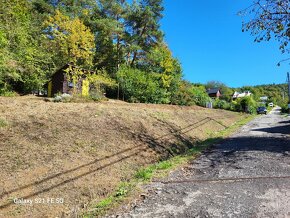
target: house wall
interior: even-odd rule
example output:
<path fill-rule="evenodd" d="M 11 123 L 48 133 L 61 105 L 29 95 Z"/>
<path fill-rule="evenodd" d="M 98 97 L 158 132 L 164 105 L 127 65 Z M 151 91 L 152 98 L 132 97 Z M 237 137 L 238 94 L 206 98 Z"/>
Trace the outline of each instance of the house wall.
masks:
<path fill-rule="evenodd" d="M 222 96 L 219 90 L 218 93 L 217 92 L 216 97 L 218 97 L 218 98 Z"/>
<path fill-rule="evenodd" d="M 63 86 L 64 88 L 64 75 L 63 71 L 60 71 L 56 72 L 53 76 L 51 82 L 52 80 L 52 96 L 53 96 L 58 93 L 64 93 Z"/>
<path fill-rule="evenodd" d="M 52 84 L 51 91 L 51 96 L 52 98 L 55 94 L 59 93 L 63 94 L 64 93 L 70 94 L 74 94 L 74 91 L 76 91 L 76 93 L 81 94 L 85 96 L 87 96 L 89 91 L 89 84 L 85 77 L 80 79 L 75 85 L 76 85 L 76 89 L 73 88 L 68 85 L 72 82 L 70 80 L 69 82 L 67 75 L 65 71 L 66 67 L 64 67 L 58 71 L 52 76 L 51 83 Z"/>
<path fill-rule="evenodd" d="M 207 94 L 210 96 L 208 97 L 213 97 L 213 98 L 217 97 L 215 93 L 211 94 Z"/>
<path fill-rule="evenodd" d="M 208 97 L 217 98 L 221 96 L 221 93 L 219 92 L 210 94 L 207 94 L 210 96 Z"/>

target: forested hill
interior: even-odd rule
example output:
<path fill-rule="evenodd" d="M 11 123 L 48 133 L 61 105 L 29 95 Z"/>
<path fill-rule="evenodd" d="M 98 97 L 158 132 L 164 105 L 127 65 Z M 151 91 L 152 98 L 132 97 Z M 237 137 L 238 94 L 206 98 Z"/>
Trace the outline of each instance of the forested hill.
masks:
<path fill-rule="evenodd" d="M 269 101 L 271 101 L 276 104 L 281 105 L 287 103 L 288 95 L 287 89 L 287 85 L 286 83 L 284 84 L 270 84 L 262 85 L 250 86 L 246 86 L 236 89 L 239 91 L 249 91 L 253 93 L 254 97 L 258 102 L 259 100 L 259 98 L 263 96 L 267 96 L 269 99 Z"/>

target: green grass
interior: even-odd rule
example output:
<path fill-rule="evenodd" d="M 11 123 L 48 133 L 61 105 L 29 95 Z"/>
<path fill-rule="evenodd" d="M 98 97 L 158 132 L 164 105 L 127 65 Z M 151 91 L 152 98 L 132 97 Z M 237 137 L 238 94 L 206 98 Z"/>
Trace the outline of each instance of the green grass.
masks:
<path fill-rule="evenodd" d="M 151 167 L 143 168 L 137 171 L 134 177 L 139 180 L 147 181 L 151 179 L 153 175 L 154 167 L 150 166 Z"/>
<path fill-rule="evenodd" d="M 170 159 L 158 162 L 158 163 L 140 169 L 135 173 L 134 178 L 136 180 L 139 182 L 147 182 L 151 180 L 152 178 L 157 177 L 163 177 L 167 175 L 167 173 L 178 166 L 186 160 L 186 156 L 183 156 L 179 155 Z"/>
<path fill-rule="evenodd" d="M 247 117 L 242 119 L 231 126 L 217 133 L 213 134 L 213 137 L 205 140 L 196 144 L 196 146 L 190 149 L 184 154 L 175 156 L 167 160 L 161 161 L 155 164 L 150 165 L 137 170 L 134 176 L 130 181 L 126 182 L 122 182 L 113 194 L 102 200 L 95 205 L 92 206 L 93 210 L 90 210 L 94 212 L 88 212 L 82 216 L 88 218 L 91 217 L 96 217 L 100 216 L 105 215 L 108 210 L 118 205 L 124 201 L 139 185 L 145 184 L 149 182 L 154 178 L 162 178 L 168 175 L 169 172 L 176 169 L 182 165 L 186 164 L 191 160 L 196 158 L 203 151 L 219 141 L 227 137 L 234 132 L 239 128 L 247 123 L 256 117 L 258 115 L 248 115 Z"/>
<path fill-rule="evenodd" d="M 219 132 L 215 134 L 215 137 L 219 138 L 223 138 L 227 137 L 233 133 L 238 129 L 252 120 L 258 116 L 255 114 L 251 114 L 253 115 L 248 115 L 247 117 L 240 120 L 236 122 L 232 125 Z"/>
<path fill-rule="evenodd" d="M 8 125 L 7 121 L 1 118 L 0 119 L 0 128 L 5 127 Z"/>
<path fill-rule="evenodd" d="M 89 212 L 83 214 L 82 216 L 85 218 L 91 218 L 100 216 L 105 215 L 106 211 L 119 203 L 123 202 L 124 199 L 130 194 L 132 190 L 136 188 L 137 183 L 135 181 L 132 181 L 128 182 L 121 182 L 115 192 L 104 199 L 100 201 L 96 204 L 92 206 L 93 209 Z"/>
<path fill-rule="evenodd" d="M 13 97 L 17 96 L 17 93 L 12 91 L 2 90 L 4 89 L 1 90 L 0 88 L 0 96 L 5 97 Z"/>

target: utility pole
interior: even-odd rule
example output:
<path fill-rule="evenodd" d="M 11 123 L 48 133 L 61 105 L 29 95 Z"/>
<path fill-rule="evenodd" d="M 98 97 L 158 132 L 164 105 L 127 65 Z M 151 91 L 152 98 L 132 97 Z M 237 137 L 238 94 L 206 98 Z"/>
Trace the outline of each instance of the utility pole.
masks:
<path fill-rule="evenodd" d="M 290 114 L 290 84 L 289 71 L 287 74 L 288 91 L 288 114 Z"/>

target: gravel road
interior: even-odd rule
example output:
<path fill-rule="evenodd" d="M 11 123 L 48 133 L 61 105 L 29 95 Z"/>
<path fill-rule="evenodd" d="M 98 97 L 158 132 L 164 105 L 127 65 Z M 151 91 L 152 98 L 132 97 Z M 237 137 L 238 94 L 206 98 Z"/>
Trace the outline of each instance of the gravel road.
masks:
<path fill-rule="evenodd" d="M 290 217 L 290 117 L 281 116 L 278 106 L 269 114 L 260 116 L 241 128 L 236 134 L 216 145 L 210 151 L 206 152 L 187 166 L 170 174 L 170 176 L 159 182 L 153 182 L 145 187 L 145 198 L 134 206 L 130 211 L 124 214 L 118 214 L 117 217 L 155 217 L 230 217 L 240 217 L 244 218 L 251 217 L 266 217 L 281 218 Z"/>

